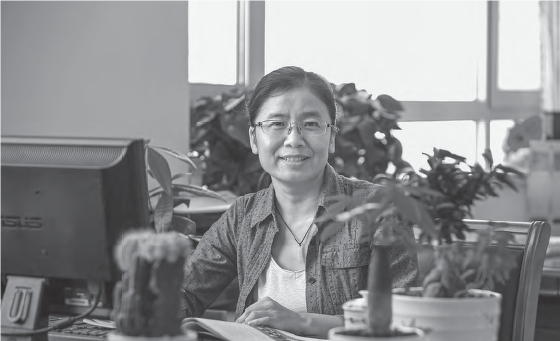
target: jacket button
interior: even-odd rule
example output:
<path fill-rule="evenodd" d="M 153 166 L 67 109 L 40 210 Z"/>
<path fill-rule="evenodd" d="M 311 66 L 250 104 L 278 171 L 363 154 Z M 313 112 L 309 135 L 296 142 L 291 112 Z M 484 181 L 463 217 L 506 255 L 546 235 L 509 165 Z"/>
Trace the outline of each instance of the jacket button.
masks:
<path fill-rule="evenodd" d="M 313 284 L 317 281 L 312 277 L 311 276 L 308 280 L 308 283 Z"/>

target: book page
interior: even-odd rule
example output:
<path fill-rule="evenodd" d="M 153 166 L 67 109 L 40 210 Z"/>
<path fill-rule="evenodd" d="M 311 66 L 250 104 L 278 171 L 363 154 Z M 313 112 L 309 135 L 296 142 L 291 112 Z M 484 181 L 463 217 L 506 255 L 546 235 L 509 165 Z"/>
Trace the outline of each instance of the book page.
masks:
<path fill-rule="evenodd" d="M 203 331 L 207 331 L 212 335 L 223 340 L 230 341 L 307 341 L 324 340 L 314 338 L 302 337 L 272 328 L 266 327 L 253 327 L 246 324 L 200 318 L 187 318 L 182 320 L 182 328 L 187 329 L 195 330 L 199 332 Z"/>

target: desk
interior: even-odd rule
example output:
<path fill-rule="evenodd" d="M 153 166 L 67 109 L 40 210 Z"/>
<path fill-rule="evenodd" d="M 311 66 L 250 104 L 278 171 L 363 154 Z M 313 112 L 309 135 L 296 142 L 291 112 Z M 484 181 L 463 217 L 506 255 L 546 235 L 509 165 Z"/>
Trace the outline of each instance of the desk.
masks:
<path fill-rule="evenodd" d="M 229 191 L 218 191 L 217 193 L 221 195 L 226 201 L 226 202 L 214 198 L 197 196 L 192 196 L 188 197 L 190 200 L 190 204 L 188 208 L 185 204 L 181 204 L 174 208 L 174 214 L 183 215 L 188 217 L 196 223 L 197 229 L 196 235 L 203 235 L 213 223 L 218 220 L 221 216 L 233 203 L 238 198 L 235 194 Z"/>

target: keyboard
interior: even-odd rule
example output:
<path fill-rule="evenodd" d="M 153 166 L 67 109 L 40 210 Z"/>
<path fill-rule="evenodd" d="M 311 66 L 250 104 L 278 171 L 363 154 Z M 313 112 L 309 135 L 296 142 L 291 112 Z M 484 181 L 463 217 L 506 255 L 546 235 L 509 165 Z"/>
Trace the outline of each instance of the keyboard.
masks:
<path fill-rule="evenodd" d="M 62 329 L 54 329 L 48 332 L 48 337 L 49 341 L 105 341 L 107 333 L 113 329 L 111 329 L 84 323 L 83 321 L 79 320 L 72 325 Z M 63 316 L 49 316 L 49 327 L 58 320 L 64 318 Z"/>

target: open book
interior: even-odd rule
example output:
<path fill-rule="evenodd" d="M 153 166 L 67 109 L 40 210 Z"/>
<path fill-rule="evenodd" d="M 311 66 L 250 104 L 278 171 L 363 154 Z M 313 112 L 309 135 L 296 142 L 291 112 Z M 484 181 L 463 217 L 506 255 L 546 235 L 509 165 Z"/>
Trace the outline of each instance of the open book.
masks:
<path fill-rule="evenodd" d="M 314 341 L 325 340 L 322 339 L 298 336 L 287 332 L 267 327 L 255 327 L 239 323 L 216 320 L 201 318 L 185 318 L 182 322 L 182 329 L 196 330 L 199 334 L 199 338 L 216 339 L 227 341 Z"/>

